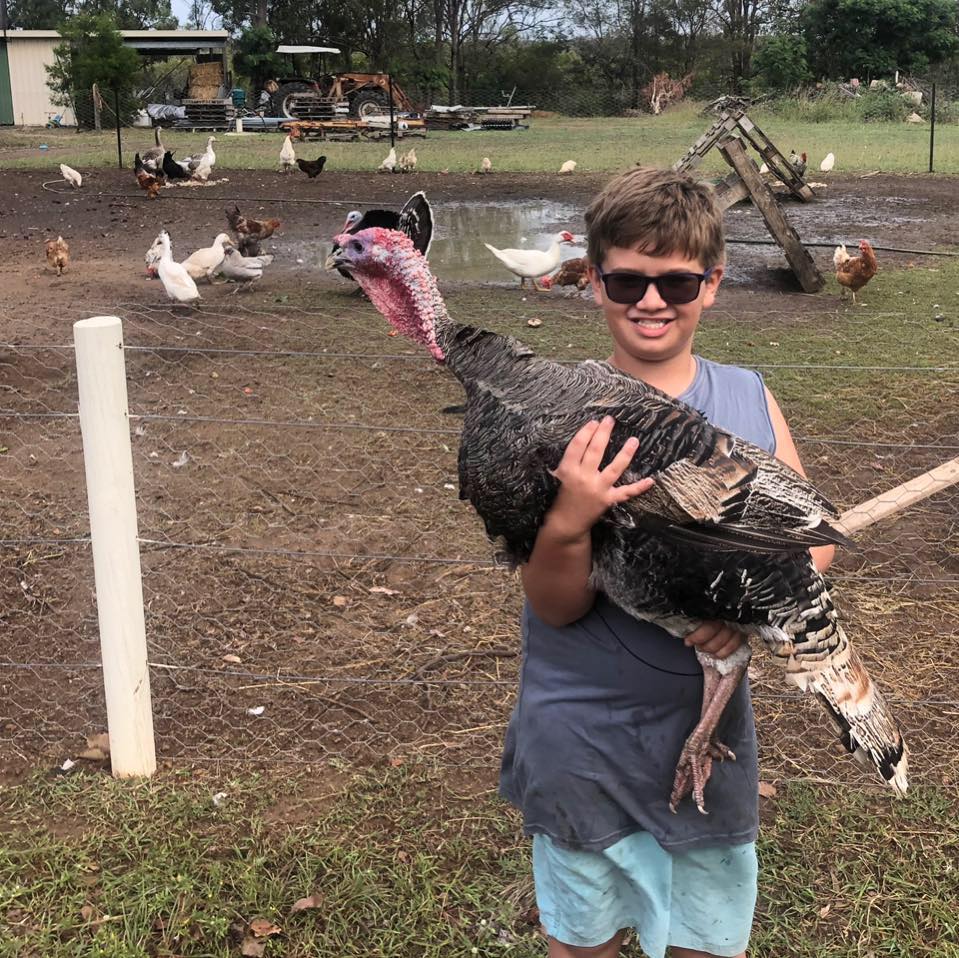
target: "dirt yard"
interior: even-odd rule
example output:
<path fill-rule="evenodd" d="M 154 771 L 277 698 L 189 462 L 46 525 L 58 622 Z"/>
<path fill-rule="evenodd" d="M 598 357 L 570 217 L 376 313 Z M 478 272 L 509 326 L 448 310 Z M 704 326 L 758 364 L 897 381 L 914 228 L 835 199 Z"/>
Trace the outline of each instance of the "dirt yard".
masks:
<path fill-rule="evenodd" d="M 150 203 L 125 173 L 99 170 L 78 193 L 37 173 L 0 172 L 0 324 L 0 404 L 4 412 L 0 524 L 3 530 L 0 612 L 9 666 L 0 668 L 0 769 L 74 756 L 104 723 L 90 557 L 86 524 L 71 323 L 104 312 L 124 319 L 155 711 L 161 755 L 173 761 L 434 761 L 494 768 L 516 676 L 519 594 L 512 575 L 490 564 L 492 549 L 456 492 L 457 419 L 440 411 L 459 399 L 456 384 L 405 341 L 387 337 L 385 323 L 341 281 L 320 269 L 331 238 L 350 207 L 399 206 L 415 188 L 427 191 L 441 231 L 445 207 L 492 202 L 584 205 L 606 177 L 323 174 L 317 181 L 246 171 L 210 188 L 167 190 Z M 862 311 L 839 311 L 837 286 L 814 298 L 795 293 L 776 250 L 732 244 L 729 283 L 704 344 L 708 355 L 732 360 L 748 347 L 788 411 L 810 472 L 835 501 L 848 506 L 958 453 L 956 328 L 896 299 L 898 276 L 949 262 L 882 253 L 883 271 Z M 949 702 L 959 669 L 955 643 L 941 643 L 959 624 L 958 496 L 949 492 L 897 522 L 870 531 L 838 567 L 837 580 L 852 633 L 897 704 L 904 726 L 923 743 L 915 762 L 921 780 L 957 783 Z M 816 206 L 787 205 L 803 237 L 813 240 L 870 238 L 877 245 L 937 249 L 954 242 L 959 191 L 948 177 L 833 177 Z M 142 256 L 162 226 L 171 232 L 179 255 L 208 243 L 226 224 L 222 209 L 235 201 L 250 216 L 279 216 L 284 225 L 270 245 L 277 261 L 253 292 L 204 285 L 198 310 L 171 309 L 158 282 L 146 278 Z M 497 283 L 448 283 L 450 308 L 459 317 L 513 333 L 558 358 L 594 356 L 603 339 L 589 299 L 561 294 L 521 296 L 504 273 Z M 754 667 L 764 767 L 772 773 L 866 780 L 838 751 L 814 704 L 800 703 L 759 660 Z M 60 279 L 44 268 L 43 240 L 59 233 L 71 243 L 71 268 Z M 747 206 L 728 214 L 731 238 L 765 236 L 758 214 Z M 548 227 L 583 230 L 582 218 Z M 818 248 L 816 258 L 826 270 L 832 251 Z M 796 742 L 796 714 L 809 727 Z"/>

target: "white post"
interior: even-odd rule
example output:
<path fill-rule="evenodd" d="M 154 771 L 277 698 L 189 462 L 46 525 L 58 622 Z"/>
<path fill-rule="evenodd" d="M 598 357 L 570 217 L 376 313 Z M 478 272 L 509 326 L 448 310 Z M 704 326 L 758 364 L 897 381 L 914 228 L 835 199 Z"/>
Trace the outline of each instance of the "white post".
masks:
<path fill-rule="evenodd" d="M 156 766 L 149 674 L 147 658 L 138 536 L 121 321 L 118 317 L 102 316 L 75 322 L 74 333 L 79 395 L 79 414 L 83 443 L 110 748 L 113 775 L 120 777 L 153 775 Z"/>

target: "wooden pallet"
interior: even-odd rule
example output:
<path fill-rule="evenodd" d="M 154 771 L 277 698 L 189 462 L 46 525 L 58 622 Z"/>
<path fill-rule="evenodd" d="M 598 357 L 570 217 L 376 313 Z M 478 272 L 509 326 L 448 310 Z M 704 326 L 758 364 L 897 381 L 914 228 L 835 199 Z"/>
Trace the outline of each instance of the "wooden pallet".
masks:
<path fill-rule="evenodd" d="M 294 93 L 289 99 L 289 110 L 297 119 L 307 121 L 319 121 L 332 120 L 336 118 L 336 106 L 337 102 L 334 98 L 321 96 L 312 92 Z"/>
<path fill-rule="evenodd" d="M 390 133 L 389 128 L 371 124 L 365 120 L 344 117 L 330 120 L 291 120 L 280 123 L 280 128 L 289 132 L 295 132 L 296 137 L 303 140 L 340 140 L 353 141 L 362 139 L 373 140 L 389 139 Z M 406 129 L 397 129 L 394 134 L 397 139 L 413 136 L 423 137 L 427 134 L 424 119 L 402 117 L 395 120 L 396 124 L 402 123 L 406 124 Z"/>
<path fill-rule="evenodd" d="M 174 125 L 176 129 L 196 131 L 206 131 L 227 130 L 232 128 L 236 111 L 231 99 L 200 100 L 194 99 L 186 99 L 181 102 L 186 111 L 186 117 L 178 119 Z"/>
<path fill-rule="evenodd" d="M 764 133 L 749 118 L 743 110 L 722 112 L 719 118 L 692 146 L 682 158 L 673 165 L 673 170 L 687 172 L 697 167 L 709 150 L 732 138 L 740 138 L 754 148 L 760 155 L 772 174 L 776 177 L 801 201 L 808 202 L 814 198 L 814 194 L 799 172 Z"/>

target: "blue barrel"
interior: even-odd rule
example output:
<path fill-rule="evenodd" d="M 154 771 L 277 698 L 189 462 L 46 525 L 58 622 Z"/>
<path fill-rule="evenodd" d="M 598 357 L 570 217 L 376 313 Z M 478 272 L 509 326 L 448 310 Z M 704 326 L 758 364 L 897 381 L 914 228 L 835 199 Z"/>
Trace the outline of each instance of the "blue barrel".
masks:
<path fill-rule="evenodd" d="M 231 92 L 232 101 L 234 108 L 239 109 L 243 108 L 245 106 L 246 98 L 246 90 L 239 88 L 234 88 Z"/>

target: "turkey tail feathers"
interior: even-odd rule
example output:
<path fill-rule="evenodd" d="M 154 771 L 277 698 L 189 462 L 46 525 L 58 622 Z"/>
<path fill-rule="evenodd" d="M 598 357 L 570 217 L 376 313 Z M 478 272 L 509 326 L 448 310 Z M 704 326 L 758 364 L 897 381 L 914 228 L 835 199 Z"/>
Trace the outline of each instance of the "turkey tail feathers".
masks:
<path fill-rule="evenodd" d="M 801 685 L 808 685 L 840 730 L 843 744 L 859 762 L 875 768 L 899 797 L 904 796 L 908 787 L 908 751 L 900 729 L 858 655 L 840 630 L 841 644 L 818 671 L 807 672 L 805 676 L 790 676 Z"/>

